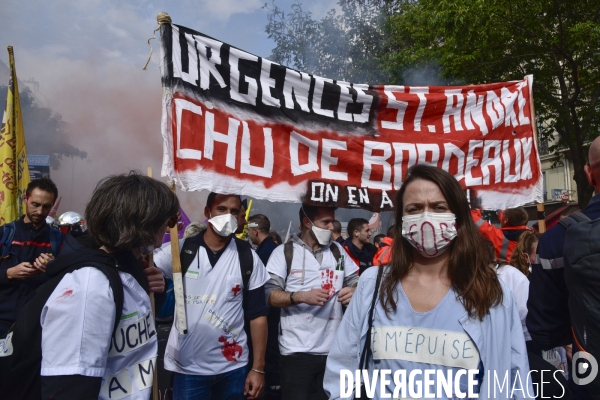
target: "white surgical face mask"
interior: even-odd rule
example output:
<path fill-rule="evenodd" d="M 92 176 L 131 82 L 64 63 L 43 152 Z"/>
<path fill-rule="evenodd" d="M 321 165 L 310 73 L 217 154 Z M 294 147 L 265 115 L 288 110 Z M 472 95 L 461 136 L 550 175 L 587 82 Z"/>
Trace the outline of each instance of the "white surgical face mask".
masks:
<path fill-rule="evenodd" d="M 443 254 L 456 236 L 457 233 L 454 213 L 436 213 L 424 212 L 420 214 L 403 216 L 402 221 L 402 235 L 419 253 L 425 257 L 432 258 Z"/>
<path fill-rule="evenodd" d="M 225 214 L 212 217 L 207 221 L 213 226 L 213 228 L 220 236 L 225 237 L 229 236 L 237 230 L 238 226 L 237 222 L 237 218 L 229 214 Z"/>
<path fill-rule="evenodd" d="M 317 240 L 320 245 L 325 245 L 329 244 L 331 239 L 332 231 L 315 226 L 310 217 L 309 220 L 312 226 L 311 229 Z M 304 208 L 302 208 L 304 215 L 307 216 L 303 209 Z"/>
<path fill-rule="evenodd" d="M 329 244 L 331 237 L 332 231 L 315 226 L 311 220 L 312 227 L 311 229 L 320 245 L 325 245 Z"/>

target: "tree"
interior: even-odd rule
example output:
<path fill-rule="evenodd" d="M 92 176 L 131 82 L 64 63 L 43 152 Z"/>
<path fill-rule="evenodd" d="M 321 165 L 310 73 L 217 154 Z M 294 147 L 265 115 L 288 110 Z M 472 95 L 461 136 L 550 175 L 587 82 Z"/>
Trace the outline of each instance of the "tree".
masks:
<path fill-rule="evenodd" d="M 538 121 L 540 139 L 551 139 L 556 131 L 557 139 L 549 149 L 566 148 L 568 156 L 573 163 L 579 203 L 583 208 L 594 193 L 586 179 L 584 172 L 589 144 L 599 133 L 600 103 L 600 2 L 593 0 L 560 1 L 556 0 L 523 0 L 518 2 L 510 0 L 422 0 L 401 2 L 399 11 L 388 19 L 389 50 L 385 59 L 390 71 L 405 69 L 407 65 L 435 61 L 439 62 L 446 76 L 473 84 L 515 79 L 519 79 L 528 74 L 534 75 L 534 96 Z"/>
<path fill-rule="evenodd" d="M 50 155 L 50 163 L 54 170 L 60 168 L 62 157 L 67 157 L 72 158 L 77 157 L 83 159 L 87 157 L 87 153 L 72 145 L 69 140 L 67 124 L 63 120 L 61 115 L 53 111 L 49 108 L 39 106 L 36 102 L 29 88 L 20 89 L 20 101 L 28 155 L 29 154 Z M 7 86 L 0 86 L 0 99 L 6 99 Z"/>
<path fill-rule="evenodd" d="M 389 16 L 393 11 L 392 3 L 382 0 L 340 0 L 341 14 L 332 9 L 319 21 L 313 19 L 311 13 L 303 10 L 301 2 L 297 1 L 291 5 L 291 12 L 286 14 L 273 0 L 271 6 L 264 5 L 268 12 L 268 23 L 265 29 L 269 37 L 277 43 L 269 58 L 273 61 L 301 71 L 315 74 L 320 76 L 355 82 L 384 82 L 389 80 L 389 72 L 378 57 L 384 53 L 387 43 L 385 35 L 385 26 Z"/>
<path fill-rule="evenodd" d="M 319 21 L 313 20 L 311 14 L 303 11 L 300 3 L 296 2 L 288 16 L 273 3 L 269 11 L 268 35 L 277 43 L 272 55 L 274 61 L 311 73 L 358 82 L 402 84 L 441 84 L 435 75 L 439 72 L 446 80 L 443 84 L 474 84 L 519 79 L 528 74 L 534 75 L 534 97 L 537 114 L 539 139 L 551 141 L 550 151 L 565 149 L 574 166 L 574 175 L 580 205 L 585 207 L 593 193 L 584 173 L 589 143 L 600 134 L 600 2 L 596 0 L 524 0 L 517 2 L 512 0 L 340 0 L 341 14 L 331 11 Z M 561 162 L 557 151 L 555 162 Z"/>

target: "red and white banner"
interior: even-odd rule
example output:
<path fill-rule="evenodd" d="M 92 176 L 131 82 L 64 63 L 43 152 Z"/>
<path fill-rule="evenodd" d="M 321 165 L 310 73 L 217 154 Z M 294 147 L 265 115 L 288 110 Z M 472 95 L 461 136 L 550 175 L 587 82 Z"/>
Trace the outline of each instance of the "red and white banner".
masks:
<path fill-rule="evenodd" d="M 244 195 L 272 201 L 322 203 L 344 207 L 358 207 L 378 211 L 392 209 L 395 194 L 410 166 L 419 163 L 435 165 L 453 174 L 462 186 L 480 198 L 484 207 L 490 209 L 508 208 L 543 199 L 542 176 L 534 133 L 531 102 L 532 76 L 517 81 L 468 86 L 422 87 L 358 84 L 324 78 L 296 71 L 251 54 L 181 26 L 162 24 L 161 29 L 161 65 L 164 90 L 162 128 L 164 143 L 163 175 L 175 181 L 185 190 L 206 190 Z"/>

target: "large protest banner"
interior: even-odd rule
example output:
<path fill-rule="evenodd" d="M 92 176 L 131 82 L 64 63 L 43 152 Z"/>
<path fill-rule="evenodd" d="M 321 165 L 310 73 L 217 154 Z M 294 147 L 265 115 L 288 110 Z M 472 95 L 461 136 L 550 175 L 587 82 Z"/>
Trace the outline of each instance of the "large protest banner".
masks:
<path fill-rule="evenodd" d="M 162 133 L 164 141 L 163 175 L 178 183 L 185 190 L 211 190 L 216 192 L 241 194 L 273 201 L 297 202 L 301 200 L 343 207 L 359 207 L 376 211 L 393 208 L 394 196 L 410 166 L 420 162 L 435 165 L 453 174 L 463 187 L 480 198 L 484 207 L 490 209 L 505 208 L 543 200 L 542 177 L 534 132 L 531 102 L 532 76 L 517 81 L 465 86 L 427 87 L 357 84 L 325 78 L 290 69 L 187 28 L 171 24 L 161 24 L 161 62 L 163 93 Z"/>

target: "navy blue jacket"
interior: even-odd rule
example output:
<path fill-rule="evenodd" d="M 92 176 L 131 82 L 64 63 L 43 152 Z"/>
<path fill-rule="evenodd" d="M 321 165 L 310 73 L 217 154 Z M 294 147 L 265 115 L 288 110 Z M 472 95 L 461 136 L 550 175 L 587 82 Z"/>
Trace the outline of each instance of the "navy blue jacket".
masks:
<path fill-rule="evenodd" d="M 40 274 L 25 280 L 8 280 L 7 275 L 7 270 L 23 262 L 32 262 L 43 253 L 51 253 L 50 226 L 45 223 L 37 230 L 33 228 L 33 223 L 24 223 L 24 216 L 15 222 L 15 231 L 9 255 L 0 261 L 0 337 L 4 337 L 16 319 L 21 309 L 33 296 L 36 289 L 48 280 L 46 274 Z M 0 239 L 4 234 L 4 225 L 0 229 Z"/>
<path fill-rule="evenodd" d="M 344 247 L 348 254 L 359 267 L 359 274 L 361 274 L 367 269 L 373 265 L 373 259 L 378 249 L 374 244 L 368 243 L 364 244 L 363 249 L 359 249 L 356 245 L 355 246 L 350 238 L 345 241 Z"/>
<path fill-rule="evenodd" d="M 564 249 L 564 244 L 566 229 L 562 224 L 557 224 L 541 236 L 538 244 L 536 262 L 532 267 L 532 272 L 529 276 L 530 280 L 527 317 L 526 324 L 529 332 L 535 344 L 545 350 L 572 343 L 573 341 L 568 303 L 569 292 L 564 279 L 564 268 L 563 255 L 569 249 Z M 583 212 L 590 220 L 600 218 L 600 194 L 596 194 Z M 573 398 L 586 399 L 591 397 L 585 386 L 578 386 L 573 383 L 573 374 L 569 374 L 569 386 L 572 392 Z"/>
<path fill-rule="evenodd" d="M 526 324 L 533 341 L 543 349 L 548 350 L 558 346 L 571 343 L 571 325 L 568 307 L 568 290 L 564 281 L 563 247 L 566 231 L 563 225 L 557 224 L 541 236 L 537 248 L 537 258 L 536 263 L 532 265 L 532 272 L 530 276 L 530 286 L 528 302 L 528 312 L 526 320 Z M 582 213 L 591 219 L 600 218 L 600 194 L 596 194 Z"/>
<path fill-rule="evenodd" d="M 257 247 L 256 252 L 259 257 L 265 266 L 266 267 L 268 261 L 273 250 L 278 246 L 275 242 L 271 236 L 267 236 Z"/>

